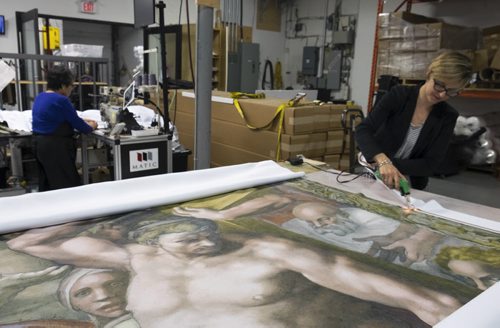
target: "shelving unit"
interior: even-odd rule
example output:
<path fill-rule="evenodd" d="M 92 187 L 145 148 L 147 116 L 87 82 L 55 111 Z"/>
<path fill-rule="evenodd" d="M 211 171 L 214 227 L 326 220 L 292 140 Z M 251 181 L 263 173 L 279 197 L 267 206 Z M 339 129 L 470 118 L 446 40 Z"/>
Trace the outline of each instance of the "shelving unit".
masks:
<path fill-rule="evenodd" d="M 77 57 L 42 55 L 19 54 L 9 53 L 0 53 L 0 58 L 14 67 L 16 74 L 13 83 L 15 87 L 15 101 L 19 111 L 30 109 L 33 101 L 37 94 L 44 91 L 46 83 L 45 78 L 47 68 L 56 64 L 63 64 L 70 68 L 75 76 L 75 83 L 78 100 L 77 109 L 83 109 L 84 99 L 83 88 L 92 87 L 91 91 L 93 98 L 93 102 L 94 108 L 98 108 L 98 100 L 96 96 L 98 93 L 98 87 L 108 85 L 110 80 L 109 64 L 109 60 L 105 58 Z"/>
<path fill-rule="evenodd" d="M 468 88 L 463 91 L 460 95 L 460 97 L 473 98 L 481 99 L 500 100 L 500 89 L 482 89 Z"/>
<path fill-rule="evenodd" d="M 369 98 L 367 109 L 368 112 L 370 112 L 372 108 L 373 100 L 373 96 L 377 88 L 376 82 L 377 78 L 377 64 L 379 52 L 379 37 L 378 33 L 379 31 L 378 26 L 375 30 L 375 34 L 374 49 L 372 60 L 372 65 L 370 81 Z M 486 88 L 478 88 L 472 87 L 464 90 L 459 97 L 466 98 L 485 99 L 492 100 L 496 100 L 500 99 L 500 89 Z M 406 11 L 411 11 L 412 3 L 431 2 L 435 2 L 435 0 L 407 0 L 402 2 L 400 6 L 394 11 L 396 11 L 403 7 L 406 3 Z M 377 17 L 383 12 L 384 4 L 384 0 L 378 0 Z"/>
<path fill-rule="evenodd" d="M 475 103 L 482 100 L 485 104 L 492 100 L 500 100 L 500 88 L 484 88 L 484 85 L 488 86 L 497 87 L 492 81 L 490 85 L 486 84 L 473 85 L 462 91 L 456 100 L 465 104 L 470 102 L 468 100 L 473 99 Z M 368 108 L 368 112 L 371 111 L 373 102 L 372 98 L 378 88 L 376 83 L 377 77 L 377 67 L 380 43 L 379 30 L 379 22 L 378 17 L 383 12 L 384 2 L 383 0 L 378 0 L 377 17 L 377 27 L 375 30 L 375 34 L 374 51 L 372 61 L 372 67 L 370 85 Z M 467 169 L 478 171 L 491 174 L 499 178 L 500 176 L 500 162 L 492 164 L 474 165 L 469 165 Z M 413 84 L 424 81 L 402 79 L 404 84 Z M 397 9 L 401 8 L 403 4 L 407 4 L 407 11 L 411 11 L 411 0 L 406 0 Z M 427 1 L 418 1 L 414 0 L 413 2 L 429 2 Z M 484 83 L 488 83 L 486 80 Z"/>
<path fill-rule="evenodd" d="M 228 27 L 222 25 L 213 29 L 213 43 L 212 60 L 213 66 L 212 85 L 213 89 L 224 91 L 226 90 L 227 63 L 228 41 Z M 185 58 L 189 58 L 188 54 L 189 48 L 188 40 L 187 25 L 182 25 L 182 53 Z M 191 76 L 189 59 L 182 61 L 182 67 L 181 72 L 182 79 L 191 81 Z M 244 26 L 242 41 L 245 42 L 252 42 L 252 27 Z M 193 60 L 195 59 L 195 51 L 196 45 L 194 35 L 196 29 L 196 25 L 192 24 L 190 25 L 191 35 L 191 45 Z M 239 28 L 238 28 L 238 35 L 240 30 Z"/>
<path fill-rule="evenodd" d="M 225 90 L 225 60 L 226 56 L 224 50 L 223 52 L 224 46 L 223 34 L 220 28 L 214 28 L 213 33 L 213 72 L 212 81 L 213 89 L 221 90 Z"/>

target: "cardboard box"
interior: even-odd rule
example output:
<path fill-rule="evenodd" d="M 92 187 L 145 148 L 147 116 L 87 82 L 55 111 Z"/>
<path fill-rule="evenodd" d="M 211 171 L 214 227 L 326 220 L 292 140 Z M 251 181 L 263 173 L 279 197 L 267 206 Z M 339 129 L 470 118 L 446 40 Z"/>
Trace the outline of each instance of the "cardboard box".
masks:
<path fill-rule="evenodd" d="M 489 51 L 490 55 L 490 59 L 494 56 L 495 52 L 499 49 L 500 49 L 500 33 L 498 34 L 493 34 L 485 36 L 483 36 L 483 47 Z"/>
<path fill-rule="evenodd" d="M 322 132 L 305 135 L 281 135 L 281 159 L 287 159 L 287 158 L 301 154 L 308 158 L 312 158 L 322 156 L 325 154 L 326 146 L 326 141 L 327 137 L 326 133 L 320 133 Z"/>
<path fill-rule="evenodd" d="M 342 171 L 348 171 L 349 169 L 349 156 L 345 154 L 343 155 L 325 155 L 323 159 L 323 161 L 333 168 Z"/>
<path fill-rule="evenodd" d="M 384 13 L 380 13 L 378 17 L 378 26 L 386 26 L 405 25 L 408 23 L 414 24 L 433 23 L 439 22 L 439 19 L 411 13 L 406 11 L 397 11 L 399 12 Z"/>
<path fill-rule="evenodd" d="M 212 145 L 215 143 L 221 144 L 256 154 L 266 159 L 277 159 L 276 155 L 278 138 L 278 133 L 273 131 L 258 131 L 252 130 L 245 126 L 229 122 L 213 119 L 211 129 L 211 135 Z M 282 134 L 280 145 L 280 159 L 285 159 L 296 155 L 301 154 L 307 157 L 316 157 L 325 155 L 327 132 L 321 132 L 304 135 L 292 135 Z M 194 143 L 194 115 L 181 112 L 177 113 L 176 125 L 179 131 L 180 141 L 186 148 L 193 149 Z M 244 163 L 243 158 L 237 163 Z"/>
<path fill-rule="evenodd" d="M 336 129 L 338 130 L 329 131 L 327 134 L 327 140 L 326 144 L 325 155 L 340 154 L 347 152 L 349 152 L 349 147 L 350 143 L 349 136 L 343 129 Z"/>
<path fill-rule="evenodd" d="M 388 40 L 379 40 L 379 51 L 386 51 L 388 50 L 393 52 L 412 51 L 434 51 L 439 49 L 439 38 L 435 37 L 426 37 L 421 39 L 403 40 L 396 39 Z"/>
<path fill-rule="evenodd" d="M 211 167 L 215 167 L 239 164 L 243 163 L 263 161 L 269 159 L 268 157 L 264 156 L 231 146 L 214 142 L 211 142 Z M 180 140 L 183 144 L 187 144 L 194 145 L 194 136 L 188 133 L 179 133 Z M 187 166 L 187 170 L 194 170 L 194 161 L 188 161 Z"/>
<path fill-rule="evenodd" d="M 425 80 L 428 66 L 437 54 L 437 52 L 423 51 L 396 52 L 388 51 L 379 52 L 379 58 L 377 66 L 377 75 L 392 75 L 397 76 L 403 79 L 412 79 Z"/>
<path fill-rule="evenodd" d="M 500 34 L 500 25 L 495 25 L 497 26 L 492 26 L 487 28 L 483 28 L 482 33 L 485 36 L 496 34 Z"/>
<path fill-rule="evenodd" d="M 211 147 L 212 147 L 211 158 L 211 165 L 214 167 L 231 165 L 268 160 L 269 158 L 243 149 L 239 149 L 228 145 L 212 142 Z"/>
<path fill-rule="evenodd" d="M 227 93 L 215 92 L 212 102 L 211 136 L 212 154 L 212 165 L 225 165 L 236 164 L 267 159 L 277 159 L 278 130 L 276 125 L 258 131 L 250 129 L 238 113 Z M 281 137 L 280 148 L 280 159 L 284 159 L 301 154 L 308 158 L 319 158 L 326 154 L 328 131 L 342 131 L 342 119 L 344 111 L 349 108 L 361 110 L 360 106 L 352 106 L 328 104 L 321 106 L 304 106 L 289 108 L 285 111 L 284 124 Z M 175 123 L 179 132 L 180 141 L 186 148 L 194 150 L 195 111 L 193 94 L 188 92 L 184 95 L 180 91 L 177 98 L 177 108 Z M 274 99 L 241 99 L 241 104 L 249 123 L 256 126 L 263 125 L 271 120 L 277 108 L 283 101 Z M 331 147 L 339 147 L 337 144 Z M 193 166 L 189 162 L 188 167 Z"/>
<path fill-rule="evenodd" d="M 495 69 L 500 70 L 500 50 L 497 50 L 490 64 L 490 67 Z"/>
<path fill-rule="evenodd" d="M 378 28 L 378 37 L 380 40 L 393 39 L 408 39 L 423 38 L 427 37 L 428 32 L 426 26 L 422 25 L 408 24 L 407 25 L 383 26 Z"/>
<path fill-rule="evenodd" d="M 472 27 L 466 27 L 442 23 L 431 23 L 427 24 L 410 25 L 403 28 L 395 27 L 385 27 L 379 29 L 379 49 L 383 50 L 400 51 L 436 51 L 440 49 L 453 49 L 457 50 L 466 49 L 477 49 L 480 34 L 479 29 Z"/>
<path fill-rule="evenodd" d="M 328 121 L 329 122 L 327 131 L 329 131 L 333 129 L 337 129 L 342 128 L 342 120 L 344 111 L 348 108 L 344 105 L 332 104 L 334 105 L 330 105 L 330 111 Z"/>
<path fill-rule="evenodd" d="M 488 67 L 489 67 L 490 58 L 489 51 L 486 49 L 479 49 L 475 51 L 472 59 L 473 65 L 473 70 L 474 72 L 478 72 Z"/>
<path fill-rule="evenodd" d="M 477 49 L 478 45 L 479 35 L 480 33 L 478 28 L 472 27 L 467 27 L 442 23 L 431 23 L 426 25 L 428 32 L 428 37 L 437 37 L 439 40 L 438 49 L 453 49 L 457 50 L 466 49 Z"/>
<path fill-rule="evenodd" d="M 211 111 L 212 118 L 241 125 L 249 124 L 255 127 L 260 127 L 264 126 L 270 122 L 274 123 L 266 130 L 278 131 L 278 119 L 273 120 L 277 108 L 285 102 L 281 99 L 239 99 L 239 103 L 246 118 L 246 121 L 242 118 L 233 104 L 229 94 L 225 92 L 213 92 Z M 306 105 L 285 109 L 283 126 L 285 134 L 293 135 L 327 131 L 333 126 L 340 126 L 340 121 L 341 111 L 334 105 L 334 113 L 332 113 L 332 105 Z M 178 93 L 177 100 L 177 112 L 183 112 L 191 114 L 195 114 L 194 94 L 190 91 L 184 91 Z M 331 119 L 336 122 L 330 123 Z"/>
<path fill-rule="evenodd" d="M 381 13 L 378 17 L 378 37 L 380 40 L 385 39 L 411 39 L 427 37 L 427 27 L 423 24 L 432 23 L 436 23 L 440 21 L 437 19 L 428 17 L 407 12 L 395 12 L 391 13 Z"/>

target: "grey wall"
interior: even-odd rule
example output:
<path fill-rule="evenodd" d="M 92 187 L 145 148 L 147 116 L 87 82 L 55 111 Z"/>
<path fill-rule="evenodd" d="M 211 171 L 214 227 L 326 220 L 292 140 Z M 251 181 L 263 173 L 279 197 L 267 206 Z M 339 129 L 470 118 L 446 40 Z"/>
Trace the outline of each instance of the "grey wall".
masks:
<path fill-rule="evenodd" d="M 351 91 L 352 99 L 361 106 L 366 113 L 369 96 L 370 77 L 372 66 L 372 60 L 374 44 L 377 15 L 377 1 L 373 0 L 359 0 L 359 4 L 358 23 L 356 31 L 355 52 L 352 68 Z"/>
<path fill-rule="evenodd" d="M 96 14 L 85 14 L 80 12 L 80 2 L 72 0 L 0 0 L 0 14 L 4 15 L 6 20 L 6 34 L 0 37 L 0 52 L 17 53 L 17 44 L 15 14 L 16 11 L 28 11 L 37 7 L 40 14 L 77 18 L 102 21 L 125 23 L 133 23 L 133 0 L 101 0 L 96 2 Z"/>
<path fill-rule="evenodd" d="M 256 15 L 256 0 L 243 1 L 243 25 L 254 27 L 252 40 L 260 44 L 261 76 L 264 62 L 267 58 L 274 63 L 279 59 L 282 64 L 282 71 L 285 86 L 296 86 L 297 72 L 301 68 L 303 46 L 323 43 L 322 35 L 325 0 L 296 0 L 280 1 L 282 5 L 281 32 L 264 31 L 255 29 Z M 7 20 L 7 34 L 0 37 L 0 48 L 2 52 L 17 52 L 17 41 L 15 35 L 15 11 L 26 11 L 38 6 L 40 13 L 69 17 L 74 17 L 125 23 L 133 23 L 133 0 L 97 0 L 97 14 L 91 15 L 79 13 L 78 1 L 69 0 L 44 0 L 41 7 L 42 1 L 36 0 L 9 1 L 0 0 L 0 13 L 5 15 Z M 358 14 L 358 19 L 354 55 L 351 72 L 351 98 L 365 109 L 369 98 L 369 87 L 376 21 L 377 0 L 342 0 L 342 14 Z M 412 12 L 430 16 L 441 17 L 448 23 L 484 27 L 499 24 L 500 0 L 444 0 L 439 2 L 413 4 Z M 132 50 L 135 45 L 142 44 L 142 31 L 129 28 L 120 28 L 120 43 L 119 47 L 121 66 L 132 69 L 136 65 Z M 303 34 L 319 36 L 300 39 L 285 39 L 286 22 L 297 8 L 300 17 L 310 17 L 305 21 L 308 29 Z M 175 24 L 179 23 L 179 14 L 180 0 L 167 0 L 166 24 Z M 385 0 L 384 11 L 391 12 L 400 4 L 402 0 Z M 195 0 L 189 0 L 190 22 L 195 24 L 197 15 Z M 329 12 L 333 12 L 337 0 L 328 0 Z M 183 5 L 180 23 L 186 24 L 185 6 Z M 330 36 L 327 32 L 327 41 Z"/>

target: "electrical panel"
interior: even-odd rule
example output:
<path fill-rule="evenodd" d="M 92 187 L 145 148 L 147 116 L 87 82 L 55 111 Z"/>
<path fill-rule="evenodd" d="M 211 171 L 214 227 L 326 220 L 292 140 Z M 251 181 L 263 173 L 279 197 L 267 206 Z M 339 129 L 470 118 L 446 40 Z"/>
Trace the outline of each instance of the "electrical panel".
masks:
<path fill-rule="evenodd" d="M 317 47 L 307 46 L 303 48 L 302 74 L 306 75 L 315 75 L 317 74 L 319 58 L 319 47 Z"/>
<path fill-rule="evenodd" d="M 327 82 L 326 89 L 339 90 L 341 86 L 342 64 L 342 50 L 331 50 L 328 54 L 326 59 L 328 64 L 327 67 L 328 69 Z"/>
<path fill-rule="evenodd" d="M 336 45 L 343 44 L 353 44 L 354 42 L 354 32 L 353 30 L 350 30 L 346 31 L 334 31 L 332 34 L 332 43 Z"/>
<path fill-rule="evenodd" d="M 259 69 L 260 45 L 256 43 L 249 43 L 243 42 L 239 44 L 238 53 L 229 53 L 228 56 L 227 91 L 237 91 L 253 93 L 258 87 Z"/>

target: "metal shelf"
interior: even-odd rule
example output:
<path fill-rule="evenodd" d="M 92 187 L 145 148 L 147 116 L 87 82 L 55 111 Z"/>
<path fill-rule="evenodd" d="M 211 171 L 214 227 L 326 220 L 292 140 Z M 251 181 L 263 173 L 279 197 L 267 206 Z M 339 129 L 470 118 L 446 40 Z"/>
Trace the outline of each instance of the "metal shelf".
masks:
<path fill-rule="evenodd" d="M 98 87 L 109 84 L 110 79 L 109 62 L 107 58 L 80 57 L 41 55 L 6 53 L 0 53 L 0 58 L 6 62 L 14 66 L 16 75 L 14 79 L 16 99 L 16 104 L 19 111 L 30 109 L 31 104 L 38 93 L 43 92 L 43 87 L 46 83 L 42 69 L 50 66 L 50 64 L 60 63 L 72 68 L 75 78 L 75 85 L 77 85 L 79 99 L 78 106 L 81 110 L 83 103 L 83 86 L 93 86 L 92 94 L 98 94 Z M 97 108 L 97 99 L 94 97 L 94 108 Z M 91 72 L 90 75 L 85 72 L 86 67 Z M 92 81 L 85 80 L 90 76 Z"/>
<path fill-rule="evenodd" d="M 480 89 L 468 88 L 470 89 L 465 89 L 462 93 L 461 91 L 460 97 L 470 98 L 485 99 L 497 100 L 500 99 L 500 89 Z"/>
<path fill-rule="evenodd" d="M 105 86 L 109 84 L 105 82 L 76 82 L 78 81 L 74 82 L 74 85 L 91 85 L 95 84 L 101 86 Z M 9 83 L 14 84 L 18 83 L 22 85 L 33 84 L 33 82 L 28 80 L 22 80 L 18 81 L 13 81 Z M 40 85 L 46 85 L 47 83 L 47 81 L 35 81 L 35 84 Z"/>
<path fill-rule="evenodd" d="M 369 99 L 367 108 L 367 112 L 372 111 L 373 99 L 375 92 L 378 88 L 376 81 L 376 68 L 378 56 L 379 39 L 378 34 L 378 21 L 375 29 L 374 50 L 372 57 L 372 62 L 370 80 Z M 470 98 L 492 100 L 496 100 L 500 99 L 500 89 L 474 88 L 468 88 L 460 93 L 459 97 L 466 98 Z M 402 7 L 405 3 L 407 6 L 407 11 L 411 10 L 411 3 L 436 2 L 436 0 L 404 0 L 401 4 L 396 10 L 396 11 Z M 377 13 L 376 12 L 377 17 L 381 12 L 382 14 L 385 0 L 378 0 Z"/>

